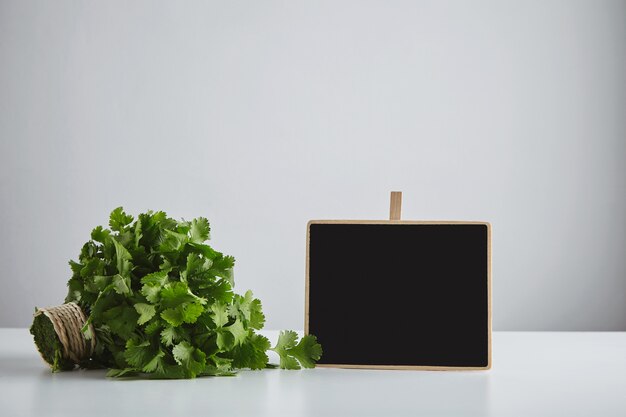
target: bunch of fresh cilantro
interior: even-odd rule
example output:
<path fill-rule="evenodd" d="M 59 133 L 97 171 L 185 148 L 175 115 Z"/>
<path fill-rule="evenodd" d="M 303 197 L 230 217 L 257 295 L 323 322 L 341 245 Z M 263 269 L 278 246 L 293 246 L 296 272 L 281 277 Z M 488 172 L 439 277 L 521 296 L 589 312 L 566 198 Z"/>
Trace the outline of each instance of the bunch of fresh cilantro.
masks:
<path fill-rule="evenodd" d="M 281 331 L 276 347 L 271 348 L 269 339 L 255 332 L 263 327 L 265 320 L 260 301 L 249 291 L 242 296 L 234 293 L 233 268 L 235 259 L 218 252 L 208 245 L 210 228 L 208 220 L 202 217 L 189 221 L 176 221 L 160 211 L 143 213 L 135 220 L 120 207 L 111 212 L 108 230 L 98 225 L 91 233 L 91 239 L 82 248 L 78 261 L 69 261 L 74 276 L 68 282 L 69 292 L 65 302 L 74 302 L 81 306 L 88 316 L 87 323 L 93 326 L 97 343 L 92 357 L 80 366 L 110 368 L 107 375 L 115 377 L 135 375 L 163 378 L 191 378 L 204 375 L 231 375 L 239 368 L 260 369 L 269 367 L 267 351 L 271 349 L 279 355 L 281 369 L 312 368 L 323 352 L 313 335 L 304 336 L 298 343 L 298 335 L 292 331 Z M 89 325 L 82 329 L 87 338 L 91 338 Z"/>

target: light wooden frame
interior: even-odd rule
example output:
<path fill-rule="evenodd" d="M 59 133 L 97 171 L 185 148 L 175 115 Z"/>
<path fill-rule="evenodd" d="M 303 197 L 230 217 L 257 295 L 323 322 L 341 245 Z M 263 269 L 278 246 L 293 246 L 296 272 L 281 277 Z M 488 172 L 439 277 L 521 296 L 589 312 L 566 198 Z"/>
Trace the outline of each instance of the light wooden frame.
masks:
<path fill-rule="evenodd" d="M 487 279 L 488 327 L 488 354 L 487 365 L 483 367 L 428 366 L 412 365 L 365 365 L 343 364 L 318 364 L 315 366 L 322 367 L 360 369 L 416 370 L 450 371 L 479 370 L 489 370 L 492 366 L 492 256 L 491 233 L 491 225 L 489 222 L 475 221 L 416 221 L 394 220 L 312 220 L 307 223 L 306 248 L 306 270 L 305 293 L 305 314 L 304 333 L 309 335 L 309 266 L 310 226 L 313 224 L 359 224 L 406 225 L 483 225 L 487 227 L 487 263 L 488 275 Z"/>

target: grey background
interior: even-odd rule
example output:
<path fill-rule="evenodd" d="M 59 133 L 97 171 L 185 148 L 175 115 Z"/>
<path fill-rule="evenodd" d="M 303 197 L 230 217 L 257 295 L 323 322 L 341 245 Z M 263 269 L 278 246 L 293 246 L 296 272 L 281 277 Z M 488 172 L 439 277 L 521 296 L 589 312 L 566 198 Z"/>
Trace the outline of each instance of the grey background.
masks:
<path fill-rule="evenodd" d="M 386 219 L 390 190 L 404 190 L 403 219 L 487 220 L 493 222 L 493 317 L 495 330 L 626 330 L 626 1 L 320 1 L 136 2 L 0 1 L 0 237 L 0 326 L 28 326 L 34 307 L 60 303 L 65 295 L 69 258 L 75 258 L 93 226 L 106 223 L 109 210 L 122 204 L 130 213 L 159 208 L 176 217 L 208 216 L 213 224 L 213 246 L 237 257 L 236 276 L 238 292 L 251 288 L 264 301 L 268 328 L 303 328 L 305 225 L 309 219 Z M 391 308 L 398 299 L 376 302 Z M 381 277 L 381 285 L 392 285 L 390 277 Z"/>

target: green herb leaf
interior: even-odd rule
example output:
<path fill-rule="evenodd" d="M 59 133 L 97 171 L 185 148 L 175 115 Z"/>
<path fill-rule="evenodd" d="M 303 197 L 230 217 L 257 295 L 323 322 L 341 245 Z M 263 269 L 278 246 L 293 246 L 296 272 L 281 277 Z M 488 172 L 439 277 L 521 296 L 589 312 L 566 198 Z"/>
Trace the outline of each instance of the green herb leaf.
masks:
<path fill-rule="evenodd" d="M 139 315 L 140 315 L 137 321 L 137 324 L 142 325 L 149 321 L 156 313 L 156 309 L 154 305 L 143 303 L 138 303 L 133 306 Z"/>
<path fill-rule="evenodd" d="M 111 230 L 116 231 L 123 231 L 124 227 L 132 222 L 133 217 L 125 213 L 122 207 L 118 207 L 111 212 L 109 223 Z"/>
<path fill-rule="evenodd" d="M 174 346 L 172 353 L 177 363 L 183 367 L 185 375 L 192 378 L 204 371 L 206 363 L 206 355 L 201 350 L 194 348 L 189 342 L 184 341 Z"/>
<path fill-rule="evenodd" d="M 223 327 L 228 321 L 227 307 L 218 301 L 217 303 L 213 304 L 210 308 L 213 314 L 212 315 L 213 320 L 216 326 L 219 328 Z"/>
<path fill-rule="evenodd" d="M 280 331 L 279 338 L 277 344 L 272 350 L 278 353 L 280 357 L 280 367 L 283 369 L 300 369 L 301 366 L 307 368 L 313 368 L 315 363 L 322 356 L 322 350 L 321 346 L 317 341 L 315 336 L 311 335 L 307 335 L 302 338 L 299 343 L 296 343 L 298 338 L 297 333 L 293 331 Z"/>
<path fill-rule="evenodd" d="M 190 226 L 190 241 L 194 243 L 202 243 L 209 239 L 210 229 L 209 223 L 207 219 L 202 217 L 200 217 L 191 221 Z"/>
<path fill-rule="evenodd" d="M 168 326 L 162 330 L 160 334 L 161 338 L 160 339 L 162 344 L 166 346 L 173 346 L 177 342 L 187 338 L 187 336 L 184 329 L 178 327 Z"/>

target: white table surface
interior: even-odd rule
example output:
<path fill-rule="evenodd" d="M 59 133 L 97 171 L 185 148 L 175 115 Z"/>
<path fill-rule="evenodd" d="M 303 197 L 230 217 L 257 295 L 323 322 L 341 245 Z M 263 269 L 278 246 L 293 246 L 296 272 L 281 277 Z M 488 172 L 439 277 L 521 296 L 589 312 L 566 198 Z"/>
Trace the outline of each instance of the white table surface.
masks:
<path fill-rule="evenodd" d="M 0 329 L 0 416 L 22 416 L 149 416 L 352 416 L 426 415 L 449 416 L 626 416 L 626 332 L 495 332 L 493 336 L 493 368 L 489 371 L 414 371 L 352 370 L 321 368 L 299 371 L 266 370 L 241 372 L 237 377 L 203 378 L 192 380 L 116 380 L 104 378 L 104 371 L 75 371 L 52 374 L 36 352 L 31 336 L 26 329 Z M 274 341 L 277 332 L 264 332 Z"/>

